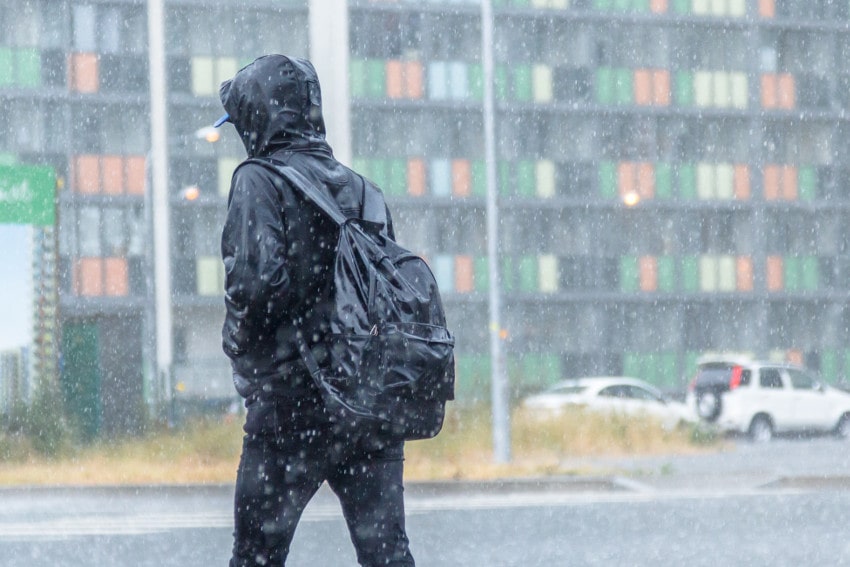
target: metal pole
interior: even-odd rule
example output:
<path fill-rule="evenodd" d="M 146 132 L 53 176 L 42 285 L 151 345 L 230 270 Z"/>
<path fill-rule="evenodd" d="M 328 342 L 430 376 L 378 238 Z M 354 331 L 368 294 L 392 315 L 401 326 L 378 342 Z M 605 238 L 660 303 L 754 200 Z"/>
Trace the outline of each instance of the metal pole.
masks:
<path fill-rule="evenodd" d="M 494 98 L 493 23 L 492 5 L 490 0 L 482 0 L 481 5 L 483 79 L 484 83 L 483 112 L 485 144 L 487 242 L 489 286 L 488 301 L 490 325 L 489 331 L 492 369 L 491 384 L 492 421 L 494 460 L 499 463 L 509 462 L 511 458 L 510 419 L 507 380 L 501 334 L 501 302 L 499 260 L 498 210 L 496 176 Z"/>
<path fill-rule="evenodd" d="M 327 140 L 333 149 L 334 155 L 341 162 L 351 166 L 352 155 L 351 116 L 349 98 L 349 0 L 309 0 L 309 11 L 310 59 L 316 69 L 322 86 L 323 110 L 327 133 Z"/>
<path fill-rule="evenodd" d="M 156 333 L 156 357 L 158 377 L 161 381 L 163 400 L 170 421 L 172 394 L 171 374 L 172 356 L 172 327 L 170 261 L 170 218 L 168 188 L 168 160 L 167 113 L 163 0 L 147 0 L 148 15 L 151 145 L 150 154 L 152 221 L 154 260 L 154 292 Z"/>

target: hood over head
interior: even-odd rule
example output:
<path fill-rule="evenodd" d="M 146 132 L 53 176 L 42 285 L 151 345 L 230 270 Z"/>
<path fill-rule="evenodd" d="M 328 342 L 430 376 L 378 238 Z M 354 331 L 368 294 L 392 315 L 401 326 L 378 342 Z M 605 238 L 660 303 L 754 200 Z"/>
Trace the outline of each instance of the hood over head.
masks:
<path fill-rule="evenodd" d="M 311 149 L 331 152 L 325 138 L 325 128 L 321 106 L 321 92 L 317 74 L 312 64 L 308 60 L 273 54 L 260 57 L 237 72 L 233 78 L 222 83 L 220 89 L 220 98 L 227 114 L 217 124 L 224 121 L 233 123 L 243 142 L 249 157 L 267 155 L 281 149 Z"/>

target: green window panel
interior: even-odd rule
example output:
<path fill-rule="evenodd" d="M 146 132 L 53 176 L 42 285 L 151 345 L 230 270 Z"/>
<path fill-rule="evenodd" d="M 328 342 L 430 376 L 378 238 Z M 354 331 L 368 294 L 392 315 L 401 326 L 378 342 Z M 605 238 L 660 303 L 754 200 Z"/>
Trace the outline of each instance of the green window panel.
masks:
<path fill-rule="evenodd" d="M 613 0 L 613 4 L 612 9 L 619 11 L 625 11 L 629 10 L 632 6 L 631 7 L 632 1 L 630 0 Z"/>
<path fill-rule="evenodd" d="M 538 292 L 538 264 L 536 256 L 525 255 L 521 257 L 519 261 L 518 272 L 519 282 L 519 290 L 523 292 Z"/>
<path fill-rule="evenodd" d="M 514 188 L 511 172 L 511 163 L 507 161 L 500 161 L 498 165 L 499 189 L 499 194 L 504 197 L 515 195 L 515 186 Z"/>
<path fill-rule="evenodd" d="M 809 291 L 813 291 L 819 289 L 819 270 L 819 259 L 815 256 L 805 256 L 801 258 L 800 273 L 800 277 L 802 289 Z"/>
<path fill-rule="evenodd" d="M 682 375 L 689 381 L 695 374 L 698 366 L 697 362 L 700 356 L 698 352 L 689 351 L 684 354 L 684 359 L 682 365 Z"/>
<path fill-rule="evenodd" d="M 349 64 L 350 84 L 350 93 L 352 98 L 361 98 L 366 97 L 367 91 L 367 80 L 366 73 L 367 63 L 365 60 L 357 59 L 352 59 Z"/>
<path fill-rule="evenodd" d="M 660 387 L 679 387 L 680 375 L 678 369 L 678 363 L 676 353 L 665 352 L 657 355 L 657 361 L 656 365 L 657 373 L 657 380 L 656 385 Z"/>
<path fill-rule="evenodd" d="M 389 162 L 389 181 L 386 187 L 386 191 L 388 195 L 407 195 L 407 165 L 405 159 L 391 159 Z"/>
<path fill-rule="evenodd" d="M 389 160 L 385 159 L 372 159 L 370 170 L 372 177 L 370 178 L 379 188 L 383 189 L 387 187 L 389 183 Z"/>
<path fill-rule="evenodd" d="M 512 5 L 515 7 L 525 7 L 529 5 L 529 0 L 512 0 Z"/>
<path fill-rule="evenodd" d="M 78 426 L 86 439 L 93 439 L 100 430 L 102 415 L 101 392 L 101 367 L 99 359 L 100 346 L 98 326 L 93 323 L 70 323 L 63 326 L 62 341 L 63 364 L 60 385 L 66 410 L 74 423 Z"/>
<path fill-rule="evenodd" d="M 627 292 L 636 291 L 639 285 L 639 267 L 637 257 L 633 256 L 622 256 L 620 259 L 620 289 Z"/>
<path fill-rule="evenodd" d="M 610 10 L 613 5 L 613 0 L 594 0 L 594 8 L 597 10 Z"/>
<path fill-rule="evenodd" d="M 672 197 L 672 170 L 670 164 L 661 162 L 655 164 L 655 197 L 661 199 L 666 199 Z"/>
<path fill-rule="evenodd" d="M 522 389 L 539 391 L 554 384 L 560 380 L 561 375 L 560 364 L 560 360 L 557 355 L 539 354 L 525 354 L 521 360 L 521 373 L 523 380 Z"/>
<path fill-rule="evenodd" d="M 611 199 L 616 198 L 618 194 L 616 165 L 612 162 L 608 161 L 604 161 L 599 164 L 598 173 L 599 192 L 602 197 Z"/>
<path fill-rule="evenodd" d="M 532 69 L 530 65 L 518 65 L 514 70 L 514 98 L 519 101 L 530 101 L 533 96 L 533 88 Z"/>
<path fill-rule="evenodd" d="M 834 350 L 829 349 L 820 353 L 820 369 L 819 374 L 821 380 L 827 383 L 835 383 L 838 379 L 839 374 L 838 363 L 838 353 Z"/>
<path fill-rule="evenodd" d="M 525 160 L 520 160 L 516 165 L 516 194 L 523 197 L 531 197 L 535 196 L 536 190 L 536 178 L 535 165 L 533 161 Z"/>
<path fill-rule="evenodd" d="M 700 290 L 699 260 L 693 256 L 686 256 L 681 258 L 681 281 L 683 290 L 689 292 L 694 292 Z"/>
<path fill-rule="evenodd" d="M 672 7 L 674 12 L 681 14 L 686 14 L 690 13 L 691 9 L 691 0 L 672 0 Z"/>
<path fill-rule="evenodd" d="M 469 88 L 469 93 L 472 99 L 477 100 L 483 100 L 484 86 L 483 67 L 479 64 L 473 64 L 469 66 L 468 74 Z"/>
<path fill-rule="evenodd" d="M 14 58 L 12 49 L 5 47 L 0 47 L 0 86 L 10 85 L 15 82 L 14 69 Z"/>
<path fill-rule="evenodd" d="M 614 70 L 609 67 L 599 67 L 596 71 L 596 101 L 600 104 L 609 105 L 614 103 Z"/>
<path fill-rule="evenodd" d="M 632 0 L 632 9 L 637 12 L 650 12 L 650 0 Z"/>
<path fill-rule="evenodd" d="M 798 291 L 801 287 L 801 262 L 799 257 L 793 256 L 787 256 L 783 258 L 783 274 L 784 288 L 788 291 Z"/>
<path fill-rule="evenodd" d="M 486 167 L 484 161 L 477 160 L 472 163 L 472 194 L 475 196 L 485 197 L 487 192 L 486 181 Z"/>
<path fill-rule="evenodd" d="M 41 56 L 38 50 L 34 49 L 20 49 L 17 51 L 16 72 L 17 83 L 22 86 L 33 87 L 41 86 Z"/>
<path fill-rule="evenodd" d="M 494 71 L 494 95 L 497 100 L 504 101 L 509 98 L 509 91 L 508 70 L 503 66 L 497 66 Z"/>
<path fill-rule="evenodd" d="M 817 195 L 817 174 L 815 168 L 811 166 L 804 166 L 799 169 L 798 176 L 799 176 L 798 183 L 799 198 L 806 201 L 810 201 L 815 199 Z"/>
<path fill-rule="evenodd" d="M 694 95 L 693 76 L 691 72 L 680 70 L 675 72 L 674 79 L 674 99 L 677 105 L 682 106 L 692 106 L 694 102 Z"/>
<path fill-rule="evenodd" d="M 659 291 L 674 291 L 676 282 L 674 258 L 670 256 L 660 256 L 656 258 L 657 265 L 658 287 Z"/>
<path fill-rule="evenodd" d="M 658 385 L 659 381 L 658 365 L 659 359 L 659 355 L 652 353 L 648 353 L 640 356 L 640 361 L 641 369 L 638 377 L 653 385 Z"/>
<path fill-rule="evenodd" d="M 682 163 L 677 166 L 677 186 L 679 199 L 690 200 L 695 198 L 697 194 L 696 179 L 696 170 L 693 164 Z"/>
<path fill-rule="evenodd" d="M 510 292 L 516 289 L 515 280 L 514 261 L 512 257 L 503 255 L 501 265 L 500 284 L 503 291 Z"/>
<path fill-rule="evenodd" d="M 357 158 L 352 158 L 352 169 L 368 179 L 372 180 L 371 169 L 371 161 L 365 158 L 355 157 Z"/>
<path fill-rule="evenodd" d="M 640 378 L 643 372 L 642 363 L 642 356 L 638 353 L 634 353 L 626 352 L 623 357 L 623 375 L 635 378 Z"/>
<path fill-rule="evenodd" d="M 487 292 L 489 289 L 489 266 L 487 257 L 483 256 L 479 256 L 474 259 L 473 266 L 473 274 L 475 291 L 482 292 Z"/>
<path fill-rule="evenodd" d="M 488 399 L 491 371 L 490 360 L 488 356 L 477 354 L 457 354 L 456 359 L 456 376 L 455 391 L 456 399 L 460 401 L 474 401 L 480 399 Z"/>
<path fill-rule="evenodd" d="M 563 372 L 561 362 L 561 357 L 557 354 L 550 354 L 541 354 L 541 372 L 547 385 L 553 385 L 561 379 L 563 375 Z"/>
<path fill-rule="evenodd" d="M 631 69 L 623 68 L 616 68 L 614 74 L 614 78 L 615 100 L 617 104 L 624 105 L 631 104 L 633 101 L 633 73 Z"/>
<path fill-rule="evenodd" d="M 366 93 L 369 98 L 382 98 L 385 96 L 386 80 L 386 70 L 385 61 L 375 59 L 367 61 L 366 65 L 367 69 L 367 76 Z"/>

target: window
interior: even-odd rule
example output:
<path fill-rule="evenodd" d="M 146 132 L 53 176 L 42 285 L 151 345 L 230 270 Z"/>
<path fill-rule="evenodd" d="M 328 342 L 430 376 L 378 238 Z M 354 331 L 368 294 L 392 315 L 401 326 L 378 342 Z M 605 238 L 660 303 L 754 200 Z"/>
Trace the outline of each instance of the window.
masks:
<path fill-rule="evenodd" d="M 793 388 L 797 390 L 811 390 L 816 389 L 817 382 L 810 374 L 797 370 L 789 369 L 787 372 Z"/>
<path fill-rule="evenodd" d="M 760 386 L 764 388 L 779 389 L 783 388 L 782 378 L 779 369 L 771 368 L 760 370 Z"/>

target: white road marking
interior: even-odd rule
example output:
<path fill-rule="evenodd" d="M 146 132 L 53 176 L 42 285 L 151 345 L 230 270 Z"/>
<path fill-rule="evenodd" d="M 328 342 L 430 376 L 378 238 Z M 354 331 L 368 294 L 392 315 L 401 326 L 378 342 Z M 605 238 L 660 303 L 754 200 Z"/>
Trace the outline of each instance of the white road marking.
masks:
<path fill-rule="evenodd" d="M 153 534 L 185 529 L 233 529 L 232 511 L 225 510 L 200 513 L 125 514 L 92 514 L 28 520 L 0 519 L 0 541 L 46 541 L 98 536 L 127 536 Z M 407 515 L 425 514 L 443 511 L 488 510 L 528 507 L 583 506 L 604 503 L 635 503 L 666 499 L 710 499 L 767 496 L 773 492 L 750 490 L 731 491 L 717 493 L 691 492 L 618 491 L 614 492 L 537 492 L 444 495 L 433 497 L 409 497 L 405 503 Z M 338 502 L 312 502 L 301 517 L 303 522 L 342 521 L 342 516 Z M 800 492 L 785 490 L 784 494 Z"/>

